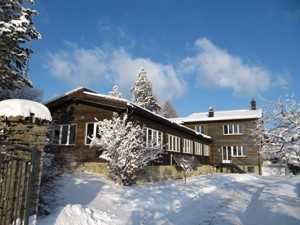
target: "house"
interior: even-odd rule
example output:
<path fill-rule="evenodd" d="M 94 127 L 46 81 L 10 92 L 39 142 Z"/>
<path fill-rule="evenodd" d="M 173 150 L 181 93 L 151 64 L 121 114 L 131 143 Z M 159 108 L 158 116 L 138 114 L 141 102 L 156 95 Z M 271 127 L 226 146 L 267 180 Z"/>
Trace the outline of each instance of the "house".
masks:
<path fill-rule="evenodd" d="M 222 172 L 238 172 L 261 173 L 260 165 L 261 165 L 260 159 L 258 153 L 258 147 L 255 146 L 249 134 L 251 129 L 255 127 L 255 122 L 262 117 L 262 110 L 256 108 L 256 102 L 252 100 L 250 109 L 242 110 L 220 111 L 215 111 L 211 106 L 207 112 L 194 113 L 184 118 L 174 118 L 173 121 L 202 133 L 210 136 L 213 140 L 211 147 L 210 164 L 214 166 Z"/>
<path fill-rule="evenodd" d="M 99 158 L 99 153 L 98 149 L 90 147 L 91 137 L 97 136 L 96 120 L 111 119 L 114 112 L 121 115 L 126 113 L 129 119 L 145 126 L 146 138 L 146 144 L 151 145 L 155 142 L 162 142 L 167 154 L 164 155 L 161 161 L 161 165 L 171 165 L 175 163 L 173 156 L 181 154 L 189 156 L 193 156 L 202 164 L 210 164 L 210 147 L 212 143 L 212 138 L 187 127 L 181 125 L 154 113 L 142 108 L 127 100 L 110 96 L 98 94 L 86 88 L 77 88 L 63 95 L 49 101 L 45 105 L 49 108 L 53 120 L 56 125 L 56 128 L 53 134 L 57 145 L 63 150 L 73 152 L 78 162 L 97 162 L 104 163 L 105 161 Z"/>

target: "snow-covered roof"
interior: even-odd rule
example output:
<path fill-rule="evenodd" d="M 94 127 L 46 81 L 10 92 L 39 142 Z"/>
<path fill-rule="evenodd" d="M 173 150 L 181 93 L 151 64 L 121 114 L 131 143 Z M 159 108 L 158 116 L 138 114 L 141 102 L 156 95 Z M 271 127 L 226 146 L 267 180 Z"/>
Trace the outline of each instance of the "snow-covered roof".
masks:
<path fill-rule="evenodd" d="M 217 121 L 229 120 L 250 119 L 258 119 L 262 117 L 262 109 L 251 110 L 245 109 L 246 110 L 241 110 L 221 111 L 214 111 L 214 116 L 210 118 L 208 112 L 204 112 L 194 113 L 186 117 L 176 118 L 174 118 L 170 119 L 174 122 L 180 123 L 193 122 Z"/>
<path fill-rule="evenodd" d="M 8 117 L 13 116 L 17 116 L 30 117 L 32 113 L 33 115 L 34 113 L 35 118 L 39 118 L 39 119 L 51 121 L 52 119 L 51 114 L 48 108 L 42 104 L 33 101 L 21 99 L 10 99 L 8 100 L 0 101 L 0 116 L 4 116 Z"/>
<path fill-rule="evenodd" d="M 107 99 L 121 102 L 126 103 L 130 102 L 129 101 L 123 98 L 120 98 L 108 95 L 100 94 L 92 92 L 85 91 L 82 93 L 89 95 L 103 98 Z"/>
<path fill-rule="evenodd" d="M 89 90 L 83 87 L 79 87 L 77 88 L 76 88 L 70 91 L 58 96 L 53 98 L 54 99 L 47 100 L 49 101 L 44 102 L 44 104 L 47 104 L 63 97 L 66 96 L 70 95 L 80 90 L 87 90 L 85 91 Z M 91 92 L 92 94 L 92 91 Z"/>
<path fill-rule="evenodd" d="M 115 97 L 110 95 L 107 95 L 96 93 L 87 89 L 83 87 L 79 87 L 53 99 L 50 100 L 46 103 L 44 104 L 49 104 L 49 103 L 59 99 L 63 97 L 67 96 L 76 92 L 82 90 L 82 93 L 86 95 L 98 97 L 104 99 L 111 100 L 117 102 L 123 103 L 127 105 L 128 107 L 133 108 L 139 109 L 146 113 L 153 114 L 153 117 L 159 118 L 163 120 L 168 123 L 173 124 L 173 126 L 177 126 L 181 127 L 181 128 L 193 133 L 196 135 L 201 136 L 204 138 L 208 139 L 212 139 L 210 136 L 202 134 L 201 133 L 180 124 L 175 121 L 171 120 L 170 119 L 163 116 L 155 113 L 151 111 L 141 107 L 126 99 L 122 98 Z"/>

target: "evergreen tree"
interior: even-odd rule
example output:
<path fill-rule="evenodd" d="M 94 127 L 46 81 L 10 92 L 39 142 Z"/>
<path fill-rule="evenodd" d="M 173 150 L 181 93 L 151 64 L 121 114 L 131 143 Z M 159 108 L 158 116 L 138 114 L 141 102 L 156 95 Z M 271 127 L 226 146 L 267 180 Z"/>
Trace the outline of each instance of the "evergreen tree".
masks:
<path fill-rule="evenodd" d="M 31 82 L 27 79 L 28 65 L 28 60 L 32 52 L 30 45 L 31 39 L 41 39 L 41 35 L 37 31 L 33 25 L 32 16 L 37 15 L 37 11 L 27 8 L 23 8 L 23 0 L 1 0 L 0 3 L 0 87 L 4 90 L 8 89 L 12 90 L 19 88 L 23 85 L 31 86 Z M 34 0 L 26 0 L 27 3 L 33 4 Z"/>
<path fill-rule="evenodd" d="M 159 148 L 154 148 L 146 147 L 145 138 L 145 130 L 140 125 L 136 125 L 132 122 L 127 120 L 127 116 L 126 114 L 121 118 L 115 112 L 111 121 L 106 119 L 97 123 L 98 134 L 100 138 L 95 137 L 92 139 L 91 146 L 97 146 L 102 153 L 99 157 L 109 161 L 109 177 L 116 182 L 125 185 L 131 185 L 136 181 L 141 170 L 151 162 L 156 160 L 162 154 L 163 150 Z"/>
<path fill-rule="evenodd" d="M 168 100 L 162 105 L 161 109 L 160 114 L 161 115 L 167 118 L 174 118 L 178 117 L 178 115 L 175 108 L 173 107 L 172 103 Z"/>
<path fill-rule="evenodd" d="M 0 87 L 0 102 L 1 100 L 10 99 L 25 99 L 34 101 L 39 102 L 43 101 L 42 100 L 43 95 L 43 91 L 35 88 L 33 88 L 26 86 L 22 86 L 21 88 L 13 90 L 2 90 Z"/>
<path fill-rule="evenodd" d="M 118 86 L 116 85 L 114 85 L 113 90 L 114 91 L 109 92 L 109 95 L 115 97 L 119 98 L 123 98 L 122 93 L 118 90 Z"/>
<path fill-rule="evenodd" d="M 142 68 L 138 71 L 138 78 L 134 85 L 134 87 L 132 87 L 130 91 L 134 94 L 133 95 L 132 101 L 137 104 L 137 105 L 155 113 L 159 113 L 159 112 L 161 108 L 153 94 L 151 81 L 148 79 L 148 75 L 146 71 Z"/>

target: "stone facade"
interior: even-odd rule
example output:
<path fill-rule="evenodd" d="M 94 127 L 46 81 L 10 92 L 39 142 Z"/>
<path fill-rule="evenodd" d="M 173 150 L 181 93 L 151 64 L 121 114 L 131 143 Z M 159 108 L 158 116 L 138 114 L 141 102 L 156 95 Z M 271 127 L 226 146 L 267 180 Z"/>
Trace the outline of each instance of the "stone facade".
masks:
<path fill-rule="evenodd" d="M 13 211 L 17 204 L 16 201 L 16 195 L 8 192 L 16 192 L 16 188 L 18 189 L 20 201 L 26 197 L 22 196 L 26 193 L 25 187 L 20 184 L 16 184 L 16 180 L 12 181 L 11 177 L 20 179 L 21 177 L 25 182 L 29 182 L 23 179 L 28 179 L 28 169 L 23 170 L 20 166 L 24 162 L 30 165 L 30 170 L 34 167 L 34 171 L 29 171 L 32 173 L 32 183 L 33 183 L 30 195 L 29 215 L 37 214 L 40 184 L 42 169 L 42 160 L 44 149 L 47 128 L 49 125 L 50 121 L 37 118 L 32 112 L 29 117 L 15 116 L 0 116 L 0 152 L 2 152 L 1 173 L 1 186 L 2 194 L 4 193 L 6 197 L 1 196 L 6 201 L 4 205 L 7 212 L 5 216 L 15 219 L 15 216 L 8 215 L 11 208 Z M 27 150 L 31 150 L 34 149 L 35 155 L 35 160 L 30 162 L 32 152 Z M 22 213 L 20 209 L 17 213 L 17 218 L 23 218 L 19 213 Z M 26 203 L 23 202 L 21 206 L 21 208 L 26 207 Z M 11 164 L 15 162 L 15 166 Z M 33 161 L 34 165 L 31 165 Z"/>
<path fill-rule="evenodd" d="M 168 166 L 146 166 L 143 173 L 142 173 L 140 177 L 137 181 L 138 184 L 150 182 L 154 182 L 159 181 L 175 179 L 182 179 L 183 177 L 183 173 L 182 175 L 181 169 L 174 165 L 170 165 Z M 78 163 L 75 167 L 77 172 L 88 172 L 97 173 L 101 174 L 106 175 L 108 174 L 107 163 L 86 162 L 84 163 Z M 214 171 L 212 166 L 208 165 L 202 165 L 197 167 L 196 167 L 193 172 L 188 174 L 188 177 L 193 176 L 199 175 L 212 174 Z"/>

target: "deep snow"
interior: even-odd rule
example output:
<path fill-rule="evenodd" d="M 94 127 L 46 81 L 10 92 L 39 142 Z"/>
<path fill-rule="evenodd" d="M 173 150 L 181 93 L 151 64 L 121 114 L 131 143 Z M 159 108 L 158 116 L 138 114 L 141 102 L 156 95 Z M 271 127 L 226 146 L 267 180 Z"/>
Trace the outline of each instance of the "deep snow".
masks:
<path fill-rule="evenodd" d="M 69 175 L 65 175 L 62 179 L 62 189 L 60 205 L 50 215 L 43 217 L 38 217 L 37 225 L 89 225 L 148 224 L 163 225 L 176 224 L 201 224 L 205 225 L 230 224 L 258 225 L 279 224 L 300 224 L 300 176 L 281 176 L 261 177 L 257 175 L 243 174 L 218 174 L 192 177 L 187 179 L 187 183 L 185 186 L 182 180 L 168 181 L 138 185 L 134 185 L 130 187 L 117 185 L 102 175 L 87 173 L 77 173 Z"/>

